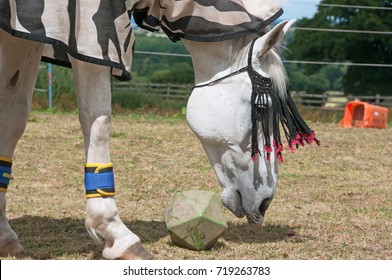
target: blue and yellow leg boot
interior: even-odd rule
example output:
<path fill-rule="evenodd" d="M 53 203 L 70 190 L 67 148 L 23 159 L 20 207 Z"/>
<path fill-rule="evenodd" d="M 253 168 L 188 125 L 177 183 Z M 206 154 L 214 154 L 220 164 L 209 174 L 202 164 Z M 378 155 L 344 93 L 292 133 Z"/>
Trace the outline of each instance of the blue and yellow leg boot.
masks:
<path fill-rule="evenodd" d="M 113 164 L 111 163 L 105 164 L 89 163 L 85 165 L 85 182 L 86 196 L 87 198 L 108 197 L 113 197 L 115 194 L 115 186 L 114 179 Z"/>
<path fill-rule="evenodd" d="M 12 160 L 8 158 L 2 157 L 0 155 L 0 192 L 7 192 L 7 189 L 11 179 Z"/>

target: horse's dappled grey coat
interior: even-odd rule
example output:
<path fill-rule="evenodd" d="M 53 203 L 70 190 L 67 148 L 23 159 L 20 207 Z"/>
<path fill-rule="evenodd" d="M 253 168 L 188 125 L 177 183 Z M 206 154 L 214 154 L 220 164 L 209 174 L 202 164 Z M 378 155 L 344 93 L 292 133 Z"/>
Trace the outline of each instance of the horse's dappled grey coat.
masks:
<path fill-rule="evenodd" d="M 46 43 L 43 60 L 66 66 L 70 66 L 68 55 L 88 62 L 109 66 L 112 70 L 112 75 L 121 80 L 129 80 L 133 54 L 134 38 L 132 31 L 131 18 L 133 14 L 136 23 L 141 27 L 151 31 L 156 31 L 161 28 L 174 42 L 182 38 L 198 41 L 216 41 L 230 39 L 258 32 L 279 17 L 283 12 L 277 0 L 124 0 L 26 0 L 0 0 L 0 28 L 17 37 Z"/>

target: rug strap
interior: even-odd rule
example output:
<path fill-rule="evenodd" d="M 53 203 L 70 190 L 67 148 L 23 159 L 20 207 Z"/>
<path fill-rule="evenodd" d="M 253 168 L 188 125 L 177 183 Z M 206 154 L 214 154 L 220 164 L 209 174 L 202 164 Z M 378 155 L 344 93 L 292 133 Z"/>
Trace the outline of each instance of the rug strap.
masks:
<path fill-rule="evenodd" d="M 113 197 L 115 194 L 115 188 L 113 167 L 113 163 L 101 164 L 93 163 L 89 163 L 85 165 L 85 182 L 86 196 L 87 198 L 106 197 Z"/>

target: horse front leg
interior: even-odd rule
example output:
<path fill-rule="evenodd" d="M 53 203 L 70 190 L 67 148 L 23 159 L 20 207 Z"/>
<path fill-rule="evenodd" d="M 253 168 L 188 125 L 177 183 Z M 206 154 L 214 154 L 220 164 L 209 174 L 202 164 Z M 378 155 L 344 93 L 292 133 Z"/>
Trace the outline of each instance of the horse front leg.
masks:
<path fill-rule="evenodd" d="M 79 120 L 81 124 L 83 132 L 86 156 L 85 175 L 85 183 L 87 200 L 85 225 L 91 236 L 95 239 L 103 238 L 105 243 L 103 251 L 103 256 L 108 259 L 151 259 L 152 257 L 144 248 L 141 244 L 139 237 L 130 231 L 120 219 L 114 197 L 115 192 L 114 185 L 113 165 L 110 159 L 110 150 L 109 143 L 111 128 L 111 99 L 110 76 L 110 68 L 82 62 L 73 59 L 72 64 L 78 95 Z"/>
<path fill-rule="evenodd" d="M 6 194 L 11 176 L 12 162 L 14 151 L 18 141 L 23 134 L 31 108 L 32 97 L 33 89 L 36 79 L 43 46 L 38 43 L 20 39 L 11 36 L 0 28 L 0 131 L 0 256 L 14 255 L 23 252 L 23 248 L 20 244 L 17 236 L 10 226 L 6 217 Z"/>

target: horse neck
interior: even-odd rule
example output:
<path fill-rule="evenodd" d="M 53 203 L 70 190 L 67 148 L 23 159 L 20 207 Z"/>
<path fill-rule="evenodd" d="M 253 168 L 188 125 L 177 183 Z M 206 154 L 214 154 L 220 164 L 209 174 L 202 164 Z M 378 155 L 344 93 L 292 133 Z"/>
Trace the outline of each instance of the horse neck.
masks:
<path fill-rule="evenodd" d="M 198 42 L 183 40 L 185 46 L 189 52 L 192 58 L 195 75 L 195 83 L 206 83 L 218 79 L 235 71 L 246 65 L 246 50 L 249 49 L 243 47 L 247 45 L 242 42 L 232 40 L 216 42 Z"/>

